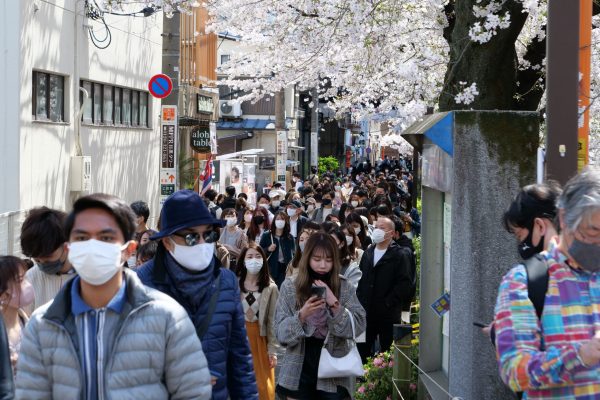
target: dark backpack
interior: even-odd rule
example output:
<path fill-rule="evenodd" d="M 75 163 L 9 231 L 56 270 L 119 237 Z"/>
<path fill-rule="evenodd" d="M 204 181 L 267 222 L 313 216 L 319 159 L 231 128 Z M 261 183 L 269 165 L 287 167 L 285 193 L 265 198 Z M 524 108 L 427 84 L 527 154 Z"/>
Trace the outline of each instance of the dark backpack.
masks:
<path fill-rule="evenodd" d="M 523 262 L 526 270 L 528 281 L 528 297 L 534 306 L 537 316 L 540 321 L 543 312 L 545 299 L 548 287 L 548 268 L 544 259 L 541 255 L 537 254 Z"/>

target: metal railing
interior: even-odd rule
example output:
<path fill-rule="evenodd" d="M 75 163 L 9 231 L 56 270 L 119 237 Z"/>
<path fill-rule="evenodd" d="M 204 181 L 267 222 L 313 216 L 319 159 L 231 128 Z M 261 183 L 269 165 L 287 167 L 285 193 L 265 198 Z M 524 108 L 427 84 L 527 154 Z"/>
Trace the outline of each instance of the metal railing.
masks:
<path fill-rule="evenodd" d="M 0 255 L 7 255 L 22 256 L 20 245 L 20 233 L 21 227 L 26 215 L 26 211 L 22 210 L 0 214 Z"/>

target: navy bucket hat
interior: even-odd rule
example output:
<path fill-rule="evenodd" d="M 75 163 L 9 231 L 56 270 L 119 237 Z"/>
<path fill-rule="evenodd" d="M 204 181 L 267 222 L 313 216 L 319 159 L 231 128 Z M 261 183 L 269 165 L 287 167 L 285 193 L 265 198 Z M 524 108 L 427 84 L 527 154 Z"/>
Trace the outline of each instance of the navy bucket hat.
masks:
<path fill-rule="evenodd" d="M 201 225 L 210 225 L 223 227 L 225 221 L 214 218 L 199 194 L 192 190 L 181 190 L 174 193 L 167 198 L 161 210 L 161 230 L 150 238 L 152 240 L 160 239 L 171 235 L 180 230 Z"/>

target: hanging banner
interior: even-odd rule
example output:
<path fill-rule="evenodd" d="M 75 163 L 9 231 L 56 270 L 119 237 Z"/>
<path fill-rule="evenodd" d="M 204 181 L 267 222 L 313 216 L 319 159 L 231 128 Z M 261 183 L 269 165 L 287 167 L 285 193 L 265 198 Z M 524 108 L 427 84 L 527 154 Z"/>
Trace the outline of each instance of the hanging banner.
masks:
<path fill-rule="evenodd" d="M 217 145 L 217 134 L 216 123 L 214 122 L 210 122 L 209 124 L 210 138 L 211 154 L 218 154 L 217 151 L 218 150 Z"/>
<path fill-rule="evenodd" d="M 159 173 L 160 179 L 159 183 L 160 187 L 160 204 L 162 205 L 168 196 L 176 191 L 178 182 L 177 171 L 178 164 L 177 159 L 177 134 L 178 130 L 177 123 L 177 106 L 171 106 L 163 105 L 161 111 L 161 154 L 160 169 Z"/>
<path fill-rule="evenodd" d="M 580 71 L 579 94 L 579 115 L 578 142 L 578 170 L 581 171 L 589 162 L 589 151 L 590 93 L 591 67 L 592 17 L 593 0 L 580 0 L 580 8 L 579 61 Z"/>
<path fill-rule="evenodd" d="M 285 188 L 286 182 L 286 176 L 287 152 L 288 152 L 287 145 L 287 136 L 286 131 L 278 131 L 277 134 L 276 153 L 277 151 L 276 172 L 276 181 L 280 182 Z"/>

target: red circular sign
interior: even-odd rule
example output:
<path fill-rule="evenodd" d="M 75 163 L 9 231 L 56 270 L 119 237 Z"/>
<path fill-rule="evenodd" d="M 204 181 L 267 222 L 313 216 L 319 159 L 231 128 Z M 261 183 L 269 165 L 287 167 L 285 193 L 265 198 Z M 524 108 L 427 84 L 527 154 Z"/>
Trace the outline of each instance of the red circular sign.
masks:
<path fill-rule="evenodd" d="M 161 99 L 167 97 L 171 93 L 173 86 L 171 79 L 167 75 L 163 74 L 157 74 L 152 77 L 149 82 L 148 87 L 151 94 L 156 98 Z"/>

